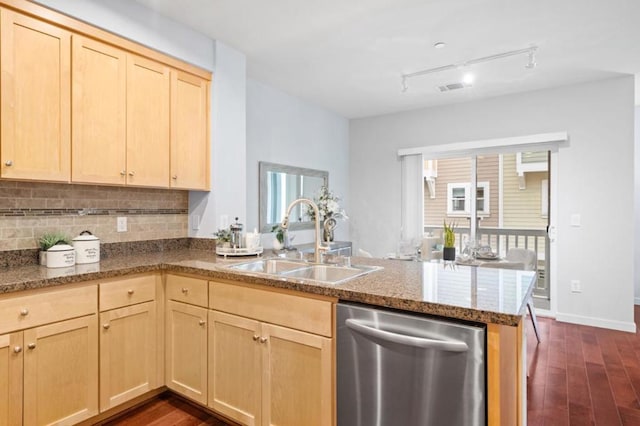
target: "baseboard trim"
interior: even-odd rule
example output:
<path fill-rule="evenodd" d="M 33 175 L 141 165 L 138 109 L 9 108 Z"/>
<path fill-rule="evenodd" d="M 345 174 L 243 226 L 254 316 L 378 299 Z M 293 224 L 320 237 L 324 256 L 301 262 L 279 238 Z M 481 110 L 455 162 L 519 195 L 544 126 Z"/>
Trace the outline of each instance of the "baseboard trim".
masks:
<path fill-rule="evenodd" d="M 558 313 L 556 315 L 556 321 L 602 328 L 610 329 L 634 333 L 636 332 L 636 324 L 633 322 L 627 322 L 615 321 L 598 318 L 588 317 L 570 314 Z"/>
<path fill-rule="evenodd" d="M 555 319 L 556 318 L 556 314 L 547 309 L 535 308 L 535 312 L 537 317 L 542 317 Z"/>

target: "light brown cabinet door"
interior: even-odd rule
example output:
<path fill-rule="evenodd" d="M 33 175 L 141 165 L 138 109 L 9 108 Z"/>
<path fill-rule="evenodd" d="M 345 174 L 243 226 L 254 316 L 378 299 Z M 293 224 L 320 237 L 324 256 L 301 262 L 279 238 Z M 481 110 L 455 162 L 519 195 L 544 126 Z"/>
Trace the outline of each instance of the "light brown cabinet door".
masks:
<path fill-rule="evenodd" d="M 196 76 L 175 70 L 173 69 L 171 83 L 171 187 L 183 189 L 198 189 L 205 190 L 209 188 L 209 144 L 209 82 Z"/>
<path fill-rule="evenodd" d="M 262 324 L 262 337 L 267 339 L 263 344 L 263 383 L 262 406 L 263 425 L 296 426 L 294 425 L 320 426 L 333 424 L 332 339 L 269 324 Z"/>
<path fill-rule="evenodd" d="M 0 12 L 0 64 L 1 68 L 0 93 L 1 138 L 0 143 L 0 177 L 7 178 L 69 182 L 70 178 L 70 124 L 71 79 L 70 68 L 71 34 L 62 29 L 2 8 Z"/>
<path fill-rule="evenodd" d="M 124 184 L 126 180 L 126 54 L 121 50 L 74 34 L 72 47 L 73 81 L 72 109 L 73 113 L 72 154 L 72 182 L 107 184 Z"/>
<path fill-rule="evenodd" d="M 24 425 L 73 424 L 98 414 L 98 335 L 96 314 L 64 321 L 31 329 L 24 330 Z"/>
<path fill-rule="evenodd" d="M 251 426 L 261 424 L 260 408 L 262 371 L 260 345 L 259 341 L 260 333 L 260 323 L 256 321 L 215 311 L 209 311 L 209 407 L 243 424 Z"/>
<path fill-rule="evenodd" d="M 206 405 L 207 401 L 207 309 L 174 301 L 167 301 L 166 354 L 166 383 L 169 388 L 191 399 Z"/>
<path fill-rule="evenodd" d="M 170 112 L 169 108 L 170 80 L 169 68 L 161 64 L 133 55 L 128 55 L 127 64 L 127 185 L 168 187 L 169 183 L 170 129 Z"/>
<path fill-rule="evenodd" d="M 156 359 L 157 352 L 156 313 L 156 302 L 153 301 L 100 313 L 100 411 L 104 411 L 158 387 Z"/>
<path fill-rule="evenodd" d="M 22 416 L 23 352 L 23 336 L 22 332 L 11 333 L 13 334 L 0 335 L 0 426 L 7 426 L 20 425 L 22 422 Z"/>

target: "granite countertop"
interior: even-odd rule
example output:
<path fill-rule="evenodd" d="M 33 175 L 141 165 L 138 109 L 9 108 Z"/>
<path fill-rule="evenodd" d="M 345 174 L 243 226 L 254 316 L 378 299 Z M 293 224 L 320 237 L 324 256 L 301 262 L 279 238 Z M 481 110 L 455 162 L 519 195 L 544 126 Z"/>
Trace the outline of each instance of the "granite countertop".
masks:
<path fill-rule="evenodd" d="M 400 261 L 353 257 L 352 265 L 381 265 L 384 269 L 336 285 L 307 280 L 288 278 L 273 278 L 261 274 L 236 271 L 226 267 L 234 263 L 253 260 L 249 258 L 224 259 L 209 251 L 184 249 L 129 256 L 113 256 L 95 264 L 77 265 L 73 267 L 49 269 L 41 266 L 25 266 L 0 270 L 0 294 L 54 286 L 70 283 L 111 278 L 136 273 L 155 271 L 196 274 L 206 278 L 234 280 L 338 298 L 344 300 L 476 322 L 515 326 L 521 321 L 536 275 L 532 272 L 436 263 Z"/>

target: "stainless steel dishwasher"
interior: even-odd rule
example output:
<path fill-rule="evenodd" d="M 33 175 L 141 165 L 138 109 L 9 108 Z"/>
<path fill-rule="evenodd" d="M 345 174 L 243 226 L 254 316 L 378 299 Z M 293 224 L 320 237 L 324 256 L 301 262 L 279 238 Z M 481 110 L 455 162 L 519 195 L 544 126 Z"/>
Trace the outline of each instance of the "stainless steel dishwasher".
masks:
<path fill-rule="evenodd" d="M 337 409 L 338 426 L 425 426 L 457 426 L 486 425 L 486 390 L 485 355 L 486 329 L 483 325 L 474 326 L 355 304 L 339 303 L 337 309 Z"/>

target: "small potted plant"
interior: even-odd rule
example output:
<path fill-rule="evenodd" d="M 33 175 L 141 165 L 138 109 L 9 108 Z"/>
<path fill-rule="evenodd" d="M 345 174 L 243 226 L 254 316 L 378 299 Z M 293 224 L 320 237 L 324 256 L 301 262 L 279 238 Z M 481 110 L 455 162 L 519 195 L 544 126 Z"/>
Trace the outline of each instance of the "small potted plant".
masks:
<path fill-rule="evenodd" d="M 216 246 L 223 247 L 230 247 L 231 235 L 231 233 L 229 229 L 219 229 L 214 235 L 216 239 Z"/>
<path fill-rule="evenodd" d="M 71 241 L 69 237 L 63 233 L 59 232 L 47 232 L 42 235 L 38 240 L 38 244 L 40 248 L 39 259 L 41 265 L 46 266 L 46 257 L 47 251 L 51 248 L 56 245 L 62 244 L 71 245 Z"/>
<path fill-rule="evenodd" d="M 455 223 L 451 221 L 448 225 L 445 220 L 443 223 L 444 229 L 443 237 L 444 241 L 443 254 L 443 260 L 448 261 L 455 261 L 456 256 L 455 253 Z"/>
<path fill-rule="evenodd" d="M 275 233 L 275 238 L 273 242 L 273 248 L 276 250 L 281 250 L 286 247 L 285 246 L 285 231 L 280 224 L 277 224 L 272 227 L 271 232 Z"/>

